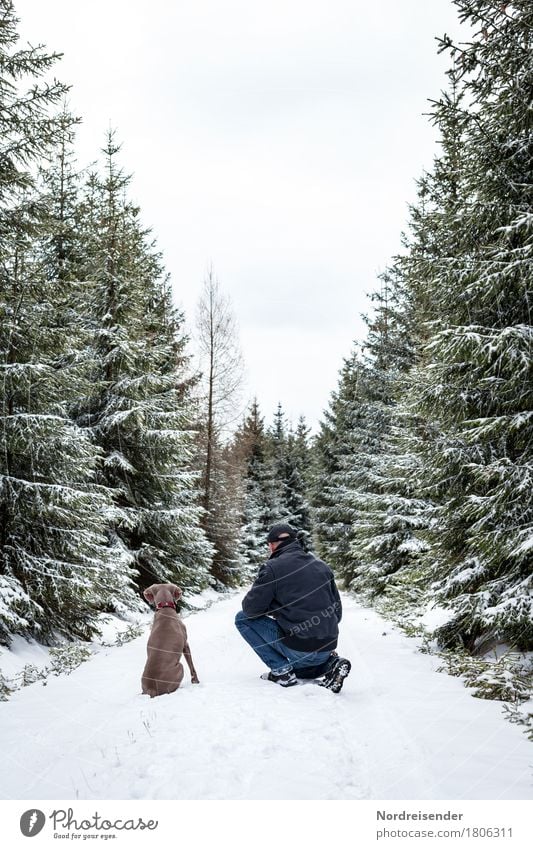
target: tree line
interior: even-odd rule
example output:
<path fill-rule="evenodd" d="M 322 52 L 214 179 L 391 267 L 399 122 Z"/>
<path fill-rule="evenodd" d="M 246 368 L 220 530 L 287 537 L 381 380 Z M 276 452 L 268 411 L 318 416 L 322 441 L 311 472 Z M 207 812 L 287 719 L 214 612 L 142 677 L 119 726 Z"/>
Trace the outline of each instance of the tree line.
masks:
<path fill-rule="evenodd" d="M 99 166 L 80 170 L 74 152 L 77 120 L 64 105 L 68 86 L 49 78 L 59 56 L 41 47 L 19 47 L 14 3 L 0 0 L 0 351 L 0 642 L 8 644 L 14 632 L 51 642 L 60 635 L 85 639 L 93 635 L 101 611 L 125 612 L 143 606 L 140 590 L 154 582 L 175 581 L 183 587 L 186 596 L 208 586 L 223 587 L 241 582 L 252 561 L 239 541 L 244 515 L 248 431 L 245 423 L 241 440 L 222 437 L 227 413 L 239 381 L 238 351 L 233 344 L 233 319 L 212 272 L 208 275 L 199 307 L 197 334 L 205 361 L 202 375 L 193 367 L 182 313 L 173 306 L 170 282 L 152 233 L 143 225 L 140 210 L 129 198 L 130 178 L 120 166 L 120 145 L 109 131 Z M 262 424 L 248 451 L 263 450 L 269 439 Z M 293 514 L 278 501 L 271 509 Z"/>
<path fill-rule="evenodd" d="M 458 14 L 470 37 L 464 44 L 445 37 L 438 42 L 449 57 L 448 86 L 432 104 L 432 120 L 439 132 L 440 151 L 430 171 L 421 176 L 401 251 L 381 276 L 365 341 L 345 361 L 316 443 L 318 483 L 314 501 L 318 547 L 353 591 L 405 619 L 435 603 L 448 612 L 435 634 L 442 647 L 481 653 L 500 642 L 519 649 L 533 648 L 532 562 L 533 554 L 533 359 L 532 355 L 533 255 L 533 128 L 531 107 L 533 87 L 533 7 L 530 2 L 495 3 L 490 0 L 455 0 Z"/>
<path fill-rule="evenodd" d="M 129 197 L 130 178 L 120 167 L 120 147 L 109 132 L 99 167 L 80 170 L 73 151 L 76 120 L 63 105 L 68 87 L 48 79 L 58 57 L 42 48 L 20 48 L 12 0 L 0 0 L 0 316 L 0 643 L 16 632 L 51 642 L 57 634 L 88 639 L 93 634 L 101 611 L 125 612 L 142 605 L 140 589 L 155 581 L 176 581 L 189 594 L 210 586 L 221 589 L 248 581 L 265 557 L 265 533 L 272 522 L 289 521 L 304 531 L 306 543 L 330 563 L 349 590 L 407 620 L 434 603 L 449 612 L 436 634 L 442 646 L 477 652 L 498 642 L 529 649 L 533 640 L 531 585 L 533 539 L 531 298 L 533 218 L 531 208 L 533 153 L 531 116 L 533 11 L 527 1 L 499 4 L 484 0 L 453 0 L 472 40 L 459 44 L 444 36 L 439 47 L 450 55 L 449 86 L 432 105 L 432 119 L 440 134 L 440 154 L 420 179 L 402 249 L 381 276 L 367 319 L 367 335 L 345 362 L 315 438 L 303 418 L 290 426 L 281 406 L 268 426 L 255 399 L 243 417 L 238 400 L 242 363 L 232 309 L 211 269 L 206 277 L 194 330 L 202 372 L 193 367 L 182 313 L 173 306 L 170 282 L 155 240 Z"/>

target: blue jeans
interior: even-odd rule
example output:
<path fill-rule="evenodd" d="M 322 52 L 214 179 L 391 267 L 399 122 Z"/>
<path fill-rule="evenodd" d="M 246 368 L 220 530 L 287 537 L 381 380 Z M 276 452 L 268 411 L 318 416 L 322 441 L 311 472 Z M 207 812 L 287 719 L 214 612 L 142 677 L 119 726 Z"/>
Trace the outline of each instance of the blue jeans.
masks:
<path fill-rule="evenodd" d="M 280 674 L 291 671 L 303 670 L 309 667 L 317 667 L 317 678 L 321 673 L 319 667 L 325 666 L 331 655 L 331 651 L 322 651 L 304 652 L 295 650 L 284 645 L 282 641 L 283 633 L 274 619 L 265 615 L 254 618 L 248 618 L 241 609 L 235 617 L 235 625 L 242 636 L 266 665 L 275 673 Z"/>

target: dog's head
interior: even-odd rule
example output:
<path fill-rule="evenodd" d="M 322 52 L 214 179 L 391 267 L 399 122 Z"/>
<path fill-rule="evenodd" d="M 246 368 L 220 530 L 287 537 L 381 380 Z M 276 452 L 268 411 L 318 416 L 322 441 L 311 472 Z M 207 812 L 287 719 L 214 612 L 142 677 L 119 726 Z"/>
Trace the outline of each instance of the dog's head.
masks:
<path fill-rule="evenodd" d="M 169 583 L 167 584 L 154 584 L 144 590 L 143 594 L 146 600 L 151 604 L 156 605 L 161 602 L 168 602 L 177 603 L 182 595 L 182 590 L 174 584 Z"/>

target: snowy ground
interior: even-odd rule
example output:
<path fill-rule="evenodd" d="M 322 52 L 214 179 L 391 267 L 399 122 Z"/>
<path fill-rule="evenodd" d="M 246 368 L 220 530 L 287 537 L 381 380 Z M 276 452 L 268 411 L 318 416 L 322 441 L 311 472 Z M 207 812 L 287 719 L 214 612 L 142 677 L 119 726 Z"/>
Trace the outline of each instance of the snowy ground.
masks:
<path fill-rule="evenodd" d="M 3 755 L 0 770 L 0 796 L 5 799 L 530 799 L 532 795 L 533 749 L 520 729 L 504 720 L 500 703 L 475 699 L 458 679 L 434 672 L 439 660 L 416 652 L 416 640 L 407 638 L 373 612 L 346 598 L 339 651 L 353 660 L 352 672 L 339 696 L 309 682 L 288 690 L 258 679 L 264 667 L 235 631 L 233 619 L 241 597 L 233 596 L 187 618 L 186 624 L 201 685 L 192 686 L 187 671 L 184 685 L 176 693 L 151 700 L 140 693 L 140 678 L 145 659 L 146 634 L 122 647 L 105 648 L 69 676 L 52 677 L 21 690 L 0 706 L 0 743 Z"/>

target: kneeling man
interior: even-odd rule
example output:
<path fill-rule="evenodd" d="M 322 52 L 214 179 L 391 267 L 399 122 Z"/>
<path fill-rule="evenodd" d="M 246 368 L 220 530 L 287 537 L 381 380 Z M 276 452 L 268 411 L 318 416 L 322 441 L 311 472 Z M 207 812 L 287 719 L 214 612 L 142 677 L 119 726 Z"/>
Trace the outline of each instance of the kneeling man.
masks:
<path fill-rule="evenodd" d="M 235 624 L 242 636 L 271 670 L 261 678 L 289 687 L 298 683 L 297 678 L 320 678 L 319 683 L 336 693 L 340 691 L 351 668 L 350 661 L 337 655 L 338 626 L 342 615 L 341 601 L 332 571 L 325 563 L 303 549 L 295 528 L 288 524 L 276 524 L 270 530 L 267 540 L 271 555 L 260 569 L 257 578 L 242 602 L 242 610 L 236 615 Z"/>

